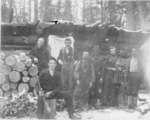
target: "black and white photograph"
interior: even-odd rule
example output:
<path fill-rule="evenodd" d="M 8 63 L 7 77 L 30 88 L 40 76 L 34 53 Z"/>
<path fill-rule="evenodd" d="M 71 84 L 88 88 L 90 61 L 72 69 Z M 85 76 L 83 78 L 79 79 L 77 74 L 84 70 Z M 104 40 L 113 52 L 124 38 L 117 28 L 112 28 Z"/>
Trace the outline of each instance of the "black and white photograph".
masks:
<path fill-rule="evenodd" d="M 0 30 L 0 120 L 74 120 L 150 120 L 150 0 L 0 0 L 0 21 L 1 25 Z"/>

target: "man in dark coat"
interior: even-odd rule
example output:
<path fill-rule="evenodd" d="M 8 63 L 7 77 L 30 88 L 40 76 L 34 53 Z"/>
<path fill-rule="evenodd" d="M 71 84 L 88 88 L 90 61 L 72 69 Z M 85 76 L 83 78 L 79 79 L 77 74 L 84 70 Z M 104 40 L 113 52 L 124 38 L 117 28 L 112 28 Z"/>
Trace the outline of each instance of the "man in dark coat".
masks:
<path fill-rule="evenodd" d="M 116 53 L 116 49 L 115 47 L 111 47 L 110 50 L 110 54 L 108 56 L 104 66 L 105 66 L 103 80 L 102 97 L 103 95 L 102 100 L 102 104 L 105 106 L 112 106 L 116 105 L 117 100 L 116 95 L 117 94 L 116 91 L 117 93 L 116 88 L 116 83 L 115 85 L 116 81 L 116 62 L 117 58 Z"/>
<path fill-rule="evenodd" d="M 60 78 L 60 74 L 59 72 L 55 70 L 57 63 L 55 59 L 53 58 L 52 57 L 49 61 L 48 66 L 50 67 L 46 70 L 42 71 L 42 73 L 40 75 L 40 84 L 43 91 L 42 94 L 45 96 L 43 96 L 46 100 L 53 99 L 65 99 L 66 103 L 67 110 L 70 118 L 73 118 L 77 116 L 74 116 L 73 111 L 74 113 L 73 108 L 73 103 L 72 96 L 69 92 L 65 91 L 62 90 L 62 87 Z M 42 115 L 43 115 L 44 110 L 44 108 L 45 110 L 44 105 L 39 105 L 40 108 L 37 110 L 39 110 L 37 114 Z M 45 102 L 42 101 L 40 102 L 45 104 Z"/>
<path fill-rule="evenodd" d="M 38 60 L 38 64 L 40 73 L 43 69 L 49 68 L 48 67 L 48 63 L 51 56 L 50 49 L 50 47 L 46 44 L 46 40 L 42 37 L 40 37 L 37 41 L 37 42 L 34 48 L 30 51 L 29 55 L 34 58 L 35 56 Z"/>
<path fill-rule="evenodd" d="M 63 47 L 60 51 L 58 58 L 57 57 L 59 64 L 63 65 L 62 66 L 61 71 L 61 77 L 63 88 L 67 90 L 72 90 L 73 88 L 73 66 L 75 58 L 75 55 L 73 47 L 71 46 L 72 42 L 73 41 L 69 38 L 66 38 L 65 41 L 65 47 Z"/>
<path fill-rule="evenodd" d="M 95 80 L 95 75 L 94 64 L 93 66 L 92 61 L 89 56 L 89 53 L 85 51 L 84 53 L 83 51 L 83 55 L 82 58 L 76 66 L 75 69 L 75 76 L 77 83 L 76 87 L 75 88 L 74 94 L 76 106 L 78 109 L 78 107 L 82 109 L 87 108 L 88 106 L 89 95 L 89 91 L 93 84 Z"/>

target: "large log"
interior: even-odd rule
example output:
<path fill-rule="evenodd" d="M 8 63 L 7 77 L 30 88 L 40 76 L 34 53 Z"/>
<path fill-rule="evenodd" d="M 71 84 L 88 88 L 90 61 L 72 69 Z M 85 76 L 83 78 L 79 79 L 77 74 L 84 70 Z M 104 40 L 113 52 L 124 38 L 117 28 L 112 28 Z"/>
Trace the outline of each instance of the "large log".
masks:
<path fill-rule="evenodd" d="M 22 62 L 17 62 L 14 68 L 14 70 L 21 72 L 25 70 L 26 68 L 25 69 L 25 64 Z"/>
<path fill-rule="evenodd" d="M 13 71 L 9 73 L 9 77 L 10 81 L 16 83 L 17 81 L 18 83 L 21 78 L 20 73 L 16 71 Z"/>
<path fill-rule="evenodd" d="M 26 83 L 20 83 L 18 86 L 18 92 L 20 93 L 24 91 L 27 92 L 29 91 L 29 85 Z"/>
<path fill-rule="evenodd" d="M 8 65 L 1 64 L 0 67 L 0 73 L 7 75 L 8 74 L 11 72 L 11 67 L 7 66 Z"/>
<path fill-rule="evenodd" d="M 15 90 L 16 90 L 17 86 L 17 83 L 10 82 L 10 89 Z"/>
<path fill-rule="evenodd" d="M 28 70 L 27 72 L 26 70 L 22 72 L 23 76 L 28 76 Z"/>
<path fill-rule="evenodd" d="M 14 66 L 15 65 L 17 61 L 15 57 L 12 55 L 8 56 L 5 58 L 5 64 L 9 66 Z"/>

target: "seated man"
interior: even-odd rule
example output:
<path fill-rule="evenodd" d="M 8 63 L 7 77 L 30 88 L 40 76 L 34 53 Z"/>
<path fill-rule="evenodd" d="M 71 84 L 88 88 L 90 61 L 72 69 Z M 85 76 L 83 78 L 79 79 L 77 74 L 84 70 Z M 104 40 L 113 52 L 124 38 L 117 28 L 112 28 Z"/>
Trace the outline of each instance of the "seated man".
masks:
<path fill-rule="evenodd" d="M 75 116 L 73 114 L 73 106 L 72 95 L 69 93 L 65 91 L 62 91 L 61 86 L 60 73 L 55 70 L 55 69 L 57 65 L 57 61 L 53 58 L 52 57 L 49 61 L 48 66 L 49 66 L 48 70 L 43 71 L 40 75 L 40 84 L 43 91 L 42 94 L 43 94 L 43 98 L 45 98 L 45 100 L 52 99 L 65 99 L 67 105 L 66 105 L 68 113 L 70 118 L 74 118 Z M 40 106 L 40 110 L 39 110 L 41 115 L 44 113 L 42 113 L 44 110 L 44 105 L 42 106 Z"/>

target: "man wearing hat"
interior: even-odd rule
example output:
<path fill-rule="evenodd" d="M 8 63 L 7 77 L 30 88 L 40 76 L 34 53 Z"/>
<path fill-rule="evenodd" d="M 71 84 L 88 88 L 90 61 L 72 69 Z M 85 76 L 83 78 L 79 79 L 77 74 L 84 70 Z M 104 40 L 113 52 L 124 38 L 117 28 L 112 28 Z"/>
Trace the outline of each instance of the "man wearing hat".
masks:
<path fill-rule="evenodd" d="M 58 58 L 58 62 L 62 65 L 61 73 L 61 77 L 63 88 L 67 90 L 72 91 L 73 86 L 72 75 L 73 77 L 73 72 L 74 56 L 74 50 L 72 46 L 71 47 L 72 43 L 72 40 L 70 38 L 66 38 L 65 41 L 65 47 L 63 47 L 60 51 Z"/>

